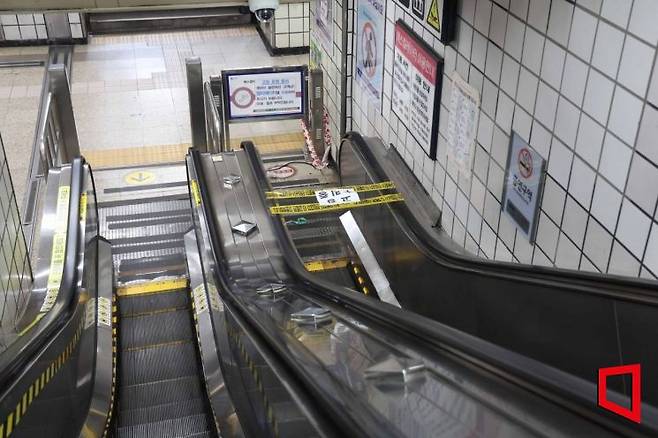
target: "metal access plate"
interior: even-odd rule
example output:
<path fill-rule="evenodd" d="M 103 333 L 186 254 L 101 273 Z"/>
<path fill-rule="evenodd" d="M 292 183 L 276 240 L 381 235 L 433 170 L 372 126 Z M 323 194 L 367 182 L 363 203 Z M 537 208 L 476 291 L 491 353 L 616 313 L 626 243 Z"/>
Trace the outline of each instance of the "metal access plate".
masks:
<path fill-rule="evenodd" d="M 244 236 L 247 236 L 257 229 L 257 228 L 256 224 L 246 221 L 242 221 L 232 227 L 233 232 L 237 233 Z"/>

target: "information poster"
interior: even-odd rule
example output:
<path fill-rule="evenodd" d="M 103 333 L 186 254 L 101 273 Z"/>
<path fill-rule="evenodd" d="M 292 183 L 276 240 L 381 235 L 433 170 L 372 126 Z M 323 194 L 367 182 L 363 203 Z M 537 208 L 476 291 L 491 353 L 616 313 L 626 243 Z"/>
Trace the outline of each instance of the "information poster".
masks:
<path fill-rule="evenodd" d="M 332 53 L 333 35 L 333 9 L 332 11 L 333 0 L 316 0 L 315 19 L 317 27 L 319 31 L 318 33 L 322 44 L 329 53 Z"/>
<path fill-rule="evenodd" d="M 480 98 L 478 91 L 469 85 L 458 73 L 454 72 L 451 78 L 452 82 L 452 89 L 449 104 L 449 113 L 447 127 L 447 151 L 449 159 L 453 161 L 464 176 L 470 177 L 475 151 L 476 137 L 479 115 Z"/>
<path fill-rule="evenodd" d="M 517 133 L 513 132 L 510 144 L 510 149 L 507 164 L 502 206 L 503 210 L 513 221 L 521 232 L 532 244 L 535 239 L 541 195 L 543 191 L 545 176 L 546 161 L 525 142 Z"/>
<path fill-rule="evenodd" d="M 254 73 L 236 72 L 223 72 L 225 83 L 225 96 L 229 97 L 228 114 L 228 120 L 251 118 L 301 117 L 305 112 L 303 71 L 300 69 L 295 71 L 279 71 Z"/>
<path fill-rule="evenodd" d="M 357 45 L 356 76 L 359 83 L 368 93 L 371 98 L 376 101 L 378 106 L 381 105 L 384 67 L 383 63 L 385 43 L 385 0 L 359 0 L 358 5 L 357 30 Z"/>
<path fill-rule="evenodd" d="M 436 160 L 436 155 L 443 69 L 443 60 L 402 21 L 397 20 L 395 30 L 394 67 L 393 71 L 391 109 L 399 118 L 431 159 Z"/>

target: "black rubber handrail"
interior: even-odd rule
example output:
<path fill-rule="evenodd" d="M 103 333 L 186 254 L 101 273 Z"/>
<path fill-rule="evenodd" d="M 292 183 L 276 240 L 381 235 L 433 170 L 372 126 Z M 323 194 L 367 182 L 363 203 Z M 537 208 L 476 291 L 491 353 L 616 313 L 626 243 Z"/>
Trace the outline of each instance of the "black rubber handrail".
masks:
<path fill-rule="evenodd" d="M 398 224 L 419 249 L 438 263 L 455 268 L 492 276 L 576 291 L 609 298 L 648 305 L 658 306 L 658 282 L 644 279 L 592 273 L 588 272 L 496 261 L 457 253 L 438 242 L 436 236 L 420 224 L 405 202 L 389 204 Z M 349 132 L 342 141 L 351 142 L 360 160 L 373 182 L 381 182 L 389 179 L 362 135 L 356 132 Z"/>
<path fill-rule="evenodd" d="M 0 388 L 4 389 L 2 397 L 9 391 L 20 375 L 33 361 L 71 317 L 75 310 L 77 304 L 76 293 L 78 278 L 78 262 L 80 235 L 80 202 L 84 182 L 83 178 L 85 159 L 81 157 L 73 160 L 71 167 L 71 177 L 65 257 L 59 291 L 54 305 L 34 326 L 21 336 L 16 339 L 0 356 Z"/>
<path fill-rule="evenodd" d="M 269 215 L 274 232 L 286 263 L 294 276 L 307 286 L 307 291 L 316 298 L 333 302 L 350 312 L 355 312 L 382 327 L 388 328 L 397 335 L 402 335 L 427 351 L 438 351 L 448 352 L 459 358 L 484 369 L 571 410 L 607 428 L 629 436 L 640 436 L 637 429 L 642 429 L 644 433 L 655 434 L 658 430 L 658 419 L 654 409 L 644 409 L 642 426 L 631 427 L 620 417 L 597 408 L 597 386 L 590 382 L 458 330 L 426 317 L 359 294 L 348 288 L 339 286 L 311 275 L 300 260 L 283 223 L 279 218 Z M 265 192 L 271 190 L 257 150 L 252 142 L 243 142 L 241 146 L 247 156 L 254 178 L 261 186 L 260 194 L 262 203 L 266 205 Z"/>

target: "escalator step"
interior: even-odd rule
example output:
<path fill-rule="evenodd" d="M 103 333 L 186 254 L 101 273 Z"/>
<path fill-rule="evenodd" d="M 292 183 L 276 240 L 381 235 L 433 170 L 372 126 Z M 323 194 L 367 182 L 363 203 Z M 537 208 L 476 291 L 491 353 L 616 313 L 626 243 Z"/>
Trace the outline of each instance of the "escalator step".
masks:
<path fill-rule="evenodd" d="M 120 411 L 140 409 L 155 406 L 172 403 L 182 403 L 185 401 L 200 398 L 204 396 L 198 376 L 195 374 L 179 378 L 142 384 L 127 386 L 123 386 L 119 392 L 119 403 L 118 407 Z"/>
<path fill-rule="evenodd" d="M 125 386 L 152 382 L 166 380 L 189 375 L 196 375 L 198 371 L 197 366 L 195 345 L 191 342 L 161 345 L 143 349 L 121 352 L 120 365 L 121 386 Z"/>
<path fill-rule="evenodd" d="M 132 317 L 123 317 L 121 323 L 121 330 L 119 333 L 121 350 L 144 347 L 150 345 L 154 345 L 168 343 L 181 340 L 188 341 L 193 340 L 193 334 L 191 314 L 191 309 L 183 309 L 178 310 Z"/>
<path fill-rule="evenodd" d="M 209 425 L 205 414 L 198 414 L 185 417 L 166 420 L 150 423 L 118 428 L 116 436 L 128 438 L 164 438 L 185 437 L 196 433 L 200 433 L 209 431 Z"/>
<path fill-rule="evenodd" d="M 156 422 L 174 418 L 184 417 L 199 414 L 205 413 L 205 409 L 204 400 L 200 398 L 184 400 L 171 403 L 158 405 L 137 409 L 120 411 L 118 419 L 119 423 L 122 427 L 134 426 L 140 424 Z"/>
<path fill-rule="evenodd" d="M 119 310 L 121 317 L 161 311 L 167 309 L 190 308 L 190 301 L 188 289 L 182 289 L 177 291 L 172 291 L 164 293 L 158 293 L 143 295 L 121 297 L 119 300 Z"/>

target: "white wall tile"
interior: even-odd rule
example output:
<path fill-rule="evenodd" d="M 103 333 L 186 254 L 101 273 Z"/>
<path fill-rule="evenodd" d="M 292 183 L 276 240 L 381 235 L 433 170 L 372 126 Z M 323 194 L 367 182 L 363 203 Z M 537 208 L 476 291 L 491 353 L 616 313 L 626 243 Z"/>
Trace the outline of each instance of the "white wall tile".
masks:
<path fill-rule="evenodd" d="M 535 105 L 539 83 L 539 79 L 532 73 L 524 67 L 521 67 L 519 76 L 517 102 L 530 113 L 534 112 Z"/>
<path fill-rule="evenodd" d="M 562 220 L 562 216 L 564 212 L 566 195 L 565 190 L 557 184 L 553 178 L 547 177 L 545 182 L 543 195 L 542 199 L 541 208 L 555 223 L 560 223 Z"/>
<path fill-rule="evenodd" d="M 600 12 L 602 4 L 602 0 L 577 0 L 578 5 L 582 6 L 582 7 L 587 9 L 590 11 L 598 14 Z"/>
<path fill-rule="evenodd" d="M 566 202 L 562 224 L 563 231 L 575 242 L 578 247 L 582 247 L 584 239 L 588 216 L 587 211 L 580 206 L 574 199 L 569 196 L 566 200 Z"/>
<path fill-rule="evenodd" d="M 559 234 L 559 229 L 543 212 L 540 217 L 537 233 L 536 242 L 543 250 L 550 260 L 554 260 Z"/>
<path fill-rule="evenodd" d="M 548 35 L 557 42 L 563 46 L 567 46 L 573 13 L 574 6 L 565 0 L 553 0 L 552 2 L 548 27 Z"/>
<path fill-rule="evenodd" d="M 609 180 L 618 190 L 623 191 L 624 189 L 631 159 L 632 153 L 631 149 L 622 142 L 618 140 L 615 136 L 608 134 L 605 139 L 599 168 L 599 172 Z"/>
<path fill-rule="evenodd" d="M 613 247 L 608 272 L 609 274 L 623 275 L 636 277 L 639 275 L 640 267 L 640 262 L 622 246 L 619 242 L 615 241 Z"/>
<path fill-rule="evenodd" d="M 498 6 L 494 5 L 492 11 L 489 33 L 489 39 L 499 47 L 502 48 L 504 47 L 507 27 L 507 18 L 508 14 L 505 10 Z"/>
<path fill-rule="evenodd" d="M 492 5 L 491 0 L 477 0 L 477 3 L 475 11 L 475 17 L 474 26 L 476 30 L 485 36 L 489 36 L 489 28 L 491 16 Z"/>
<path fill-rule="evenodd" d="M 535 117 L 546 126 L 549 130 L 553 128 L 555 120 L 558 98 L 558 94 L 546 84 L 542 82 L 539 83 L 535 113 Z"/>
<path fill-rule="evenodd" d="M 556 138 L 554 138 L 552 143 L 550 155 L 548 163 L 548 171 L 563 188 L 568 186 L 573 156 L 573 152 L 560 141 Z"/>
<path fill-rule="evenodd" d="M 622 206 L 616 233 L 616 237 L 629 249 L 632 254 L 639 258 L 642 258 L 649 235 L 651 224 L 650 218 L 628 200 L 624 200 Z"/>
<path fill-rule="evenodd" d="M 655 164 L 658 165 L 658 147 L 656 147 L 656 142 L 658 138 L 658 110 L 650 106 L 646 106 L 640 126 L 637 143 L 637 150 L 642 153 Z"/>
<path fill-rule="evenodd" d="M 514 60 L 513 58 L 506 54 L 503 57 L 503 60 L 500 85 L 500 88 L 513 98 L 515 98 L 518 84 L 520 67 L 519 63 Z"/>
<path fill-rule="evenodd" d="M 596 182 L 591 209 L 591 214 L 604 226 L 611 232 L 615 231 L 619 209 L 621 205 L 622 195 L 611 185 L 606 181 L 599 177 Z"/>
<path fill-rule="evenodd" d="M 613 79 L 617 77 L 617 73 L 624 43 L 624 33 L 618 29 L 604 22 L 600 22 L 598 27 L 594 49 L 592 59 L 592 65 L 599 69 L 608 76 Z"/>
<path fill-rule="evenodd" d="M 615 91 L 608 128 L 616 134 L 629 145 L 634 145 L 642 113 L 642 101 L 622 88 L 617 86 Z"/>
<path fill-rule="evenodd" d="M 621 61 L 618 78 L 619 82 L 641 97 L 645 96 L 647 90 L 655 53 L 655 49 L 644 43 L 629 35 L 627 36 Z"/>
<path fill-rule="evenodd" d="M 522 56 L 525 31 L 525 24 L 515 17 L 511 16 L 508 19 L 505 43 L 505 52 L 518 61 L 520 61 Z"/>
<path fill-rule="evenodd" d="M 566 57 L 563 77 L 561 89 L 563 95 L 579 106 L 582 105 L 585 93 L 587 77 L 589 68 L 583 61 L 569 53 L 567 53 Z"/>
<path fill-rule="evenodd" d="M 590 70 L 590 73 L 587 85 L 584 102 L 584 110 L 597 121 L 603 125 L 607 125 L 607 121 L 610 110 L 614 89 L 614 84 L 611 80 L 594 70 Z"/>
<path fill-rule="evenodd" d="M 510 11 L 518 17 L 524 20 L 526 19 L 528 14 L 529 0 L 510 0 Z"/>
<path fill-rule="evenodd" d="M 579 158 L 575 156 L 574 160 L 569 185 L 569 192 L 580 204 L 586 208 L 589 208 L 591 203 L 596 175 L 595 171 Z"/>
<path fill-rule="evenodd" d="M 656 17 L 658 17 L 658 3 L 654 0 L 634 0 L 629 27 L 630 32 L 631 32 L 643 39 L 650 44 L 654 46 L 658 43 L 658 26 L 656 26 Z"/>
<path fill-rule="evenodd" d="M 631 165 L 626 190 L 626 195 L 635 202 L 649 215 L 652 217 L 656 207 L 656 202 L 658 198 L 658 191 L 650 189 L 658 187 L 658 167 L 657 167 L 638 154 L 634 154 Z"/>
<path fill-rule="evenodd" d="M 584 113 L 581 118 L 576 145 L 576 153 L 580 156 L 594 168 L 598 168 L 598 165 L 605 132 L 605 129 Z"/>
<path fill-rule="evenodd" d="M 528 15 L 528 24 L 532 26 L 541 32 L 545 32 L 547 28 L 549 15 L 549 11 L 551 6 L 551 0 L 530 0 Z"/>
<path fill-rule="evenodd" d="M 21 39 L 21 35 L 18 26 L 3 26 L 3 30 L 5 38 L 5 39 L 9 41 L 14 40 L 19 40 Z"/>
<path fill-rule="evenodd" d="M 587 227 L 587 231 L 585 241 L 584 252 L 587 256 L 598 269 L 603 272 L 606 272 L 611 250 L 613 237 L 613 236 L 591 218 L 590 219 Z"/>
<path fill-rule="evenodd" d="M 544 55 L 541 70 L 541 76 L 548 84 L 557 89 L 560 89 L 566 53 L 563 49 L 551 41 L 547 39 L 544 49 Z"/>
<path fill-rule="evenodd" d="M 596 30 L 597 22 L 596 18 L 587 12 L 579 8 L 575 8 L 573 16 L 572 28 L 569 43 L 569 50 L 587 62 L 589 62 L 591 57 Z"/>
<path fill-rule="evenodd" d="M 559 241 L 555 263 L 557 267 L 568 269 L 578 269 L 580 264 L 581 252 L 568 238 L 564 233 L 560 233 Z"/>
<path fill-rule="evenodd" d="M 523 56 L 522 60 L 524 65 L 530 70 L 539 75 L 540 72 L 545 38 L 540 34 L 531 28 L 527 28 L 526 33 L 523 50 Z"/>
<path fill-rule="evenodd" d="M 603 17 L 620 27 L 625 28 L 627 27 L 628 21 L 630 16 L 631 8 L 633 0 L 604 0 L 601 12 Z"/>
<path fill-rule="evenodd" d="M 652 270 L 654 274 L 658 274 L 658 223 L 654 223 L 652 227 L 651 234 L 648 242 L 645 256 L 644 263 L 648 268 Z"/>
<path fill-rule="evenodd" d="M 580 119 L 580 110 L 563 97 L 560 97 L 558 104 L 555 128 L 555 135 L 563 141 L 568 147 L 572 149 L 575 147 L 579 121 Z"/>

